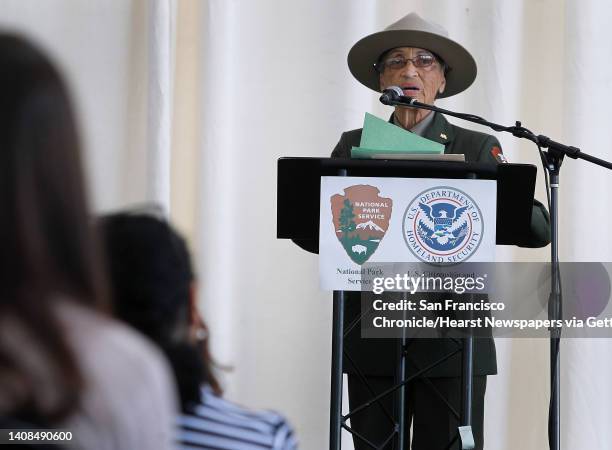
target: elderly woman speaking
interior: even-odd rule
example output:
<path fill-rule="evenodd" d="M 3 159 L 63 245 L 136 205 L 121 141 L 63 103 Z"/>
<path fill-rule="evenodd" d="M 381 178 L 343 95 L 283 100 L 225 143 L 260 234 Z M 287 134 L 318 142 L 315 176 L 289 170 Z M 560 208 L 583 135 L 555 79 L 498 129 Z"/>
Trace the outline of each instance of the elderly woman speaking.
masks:
<path fill-rule="evenodd" d="M 375 91 L 381 91 L 391 86 L 399 86 L 405 95 L 427 104 L 433 104 L 437 98 L 448 97 L 462 92 L 473 83 L 477 72 L 475 60 L 467 50 L 451 39 L 443 28 L 411 13 L 381 31 L 363 38 L 354 45 L 348 54 L 348 65 L 353 76 L 365 86 Z M 405 431 L 412 425 L 412 450 L 445 449 L 455 439 L 453 449 L 462 448 L 457 437 L 459 422 L 449 405 L 458 412 L 461 402 L 461 357 L 457 354 L 407 384 Z M 393 386 L 396 369 L 396 344 L 386 339 L 360 339 L 358 326 L 345 338 L 345 352 L 351 356 L 343 365 L 348 376 L 349 402 L 352 409 L 367 402 L 376 395 Z M 396 125 L 444 145 L 446 153 L 464 154 L 466 161 L 497 164 L 501 154 L 500 144 L 493 136 L 452 125 L 440 114 L 427 110 L 398 106 L 389 121 Z M 356 450 L 370 448 L 394 448 L 392 436 L 395 426 L 388 413 L 394 409 L 392 396 L 388 396 L 351 417 L 351 427 L 355 431 L 354 440 Z M 476 339 L 474 350 L 474 369 L 472 427 L 476 449 L 483 449 L 483 425 L 486 376 L 497 373 L 494 341 L 490 339 Z M 456 350 L 458 344 L 448 339 L 415 339 L 407 348 L 407 376 L 413 374 Z M 546 246 L 550 239 L 548 214 L 537 200 L 533 209 L 531 247 Z M 351 147 L 359 146 L 362 130 L 358 129 L 343 133 L 331 156 L 349 159 Z M 350 298 L 346 303 L 345 321 L 350 324 L 361 316 L 359 298 Z"/>

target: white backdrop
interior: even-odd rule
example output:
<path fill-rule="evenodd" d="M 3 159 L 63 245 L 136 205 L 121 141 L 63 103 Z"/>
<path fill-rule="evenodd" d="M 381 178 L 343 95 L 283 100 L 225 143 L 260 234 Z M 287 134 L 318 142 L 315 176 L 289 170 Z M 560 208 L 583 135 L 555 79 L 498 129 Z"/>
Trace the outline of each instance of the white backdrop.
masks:
<path fill-rule="evenodd" d="M 0 26 L 25 32 L 50 50 L 64 69 L 74 91 L 81 119 L 93 202 L 98 212 L 152 199 L 163 204 L 192 243 L 200 273 L 202 309 L 212 329 L 214 351 L 219 361 L 234 368 L 223 376 L 228 396 L 250 406 L 276 409 L 287 414 L 296 427 L 304 449 L 319 450 L 327 446 L 331 317 L 331 294 L 317 289 L 317 257 L 276 238 L 276 159 L 281 156 L 328 156 L 343 130 L 360 127 L 365 110 L 384 117 L 390 112 L 377 102 L 377 96 L 352 79 L 346 65 L 346 54 L 355 41 L 413 10 L 447 27 L 451 35 L 473 52 L 479 67 L 478 81 L 465 93 L 439 103 L 444 107 L 471 112 L 508 125 L 521 118 L 525 126 L 602 158 L 611 159 L 607 108 L 612 99 L 612 35 L 612 5 L 603 0 L 383 0 L 293 0 L 287 3 L 270 0 L 94 0 L 0 0 Z M 547 341 L 497 340 L 500 375 L 490 378 L 487 395 L 486 449 L 546 449 L 548 381 Z M 563 449 L 609 449 L 612 436 L 610 340 L 563 342 L 562 367 Z M 612 190 L 611 173 L 580 161 L 568 160 L 562 170 L 561 255 L 564 260 L 610 260 L 612 255 L 611 214 L 605 194 Z M 539 163 L 534 146 L 504 135 L 499 137 L 511 162 Z M 549 251 L 498 248 L 499 259 L 544 260 Z M 541 170 L 538 197 L 545 200 Z"/>

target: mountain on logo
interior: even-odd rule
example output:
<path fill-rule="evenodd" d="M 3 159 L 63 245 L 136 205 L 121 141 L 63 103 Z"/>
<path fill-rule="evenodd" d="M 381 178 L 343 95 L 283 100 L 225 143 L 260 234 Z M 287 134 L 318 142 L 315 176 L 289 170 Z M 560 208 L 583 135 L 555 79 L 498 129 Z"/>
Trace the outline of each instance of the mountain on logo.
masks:
<path fill-rule="evenodd" d="M 370 221 L 362 223 L 360 223 L 356 225 L 356 229 L 362 229 L 379 231 L 384 233 L 384 230 L 379 226 L 377 224 L 370 220 Z"/>

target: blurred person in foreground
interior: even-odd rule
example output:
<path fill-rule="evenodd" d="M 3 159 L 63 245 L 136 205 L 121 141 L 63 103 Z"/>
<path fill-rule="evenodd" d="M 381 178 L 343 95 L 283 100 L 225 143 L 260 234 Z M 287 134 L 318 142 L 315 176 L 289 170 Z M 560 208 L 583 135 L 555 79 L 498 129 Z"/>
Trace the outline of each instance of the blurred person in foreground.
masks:
<path fill-rule="evenodd" d="M 286 450 L 298 448 L 292 430 L 283 417 L 273 412 L 251 411 L 223 399 L 220 387 L 213 373 L 213 364 L 208 350 L 207 329 L 197 310 L 193 270 L 185 241 L 164 221 L 147 214 L 134 212 L 109 215 L 102 218 L 100 224 L 115 296 L 117 316 L 124 320 L 152 339 L 165 352 L 173 367 L 179 388 L 183 412 L 178 421 L 180 428 L 179 437 L 181 448 L 244 450 Z"/>
<path fill-rule="evenodd" d="M 76 126 L 66 87 L 51 61 L 37 48 L 22 38 L 0 33 L 0 206 L 0 316 L 0 424 L 20 423 L 29 428 L 62 428 L 72 433 L 72 441 L 59 444 L 82 449 L 172 449 L 173 418 L 176 402 L 170 371 L 158 350 L 132 330 L 108 317 L 109 306 L 96 238 L 89 222 Z"/>

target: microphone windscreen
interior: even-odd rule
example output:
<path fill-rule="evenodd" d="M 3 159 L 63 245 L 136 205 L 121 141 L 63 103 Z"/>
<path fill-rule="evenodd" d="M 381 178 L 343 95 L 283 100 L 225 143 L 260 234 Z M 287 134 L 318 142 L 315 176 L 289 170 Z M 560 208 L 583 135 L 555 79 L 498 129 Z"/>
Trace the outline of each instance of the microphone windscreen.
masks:
<path fill-rule="evenodd" d="M 391 86 L 383 90 L 380 100 L 384 104 L 388 104 L 391 102 L 396 101 L 403 96 L 403 91 L 400 87 L 396 86 Z"/>

